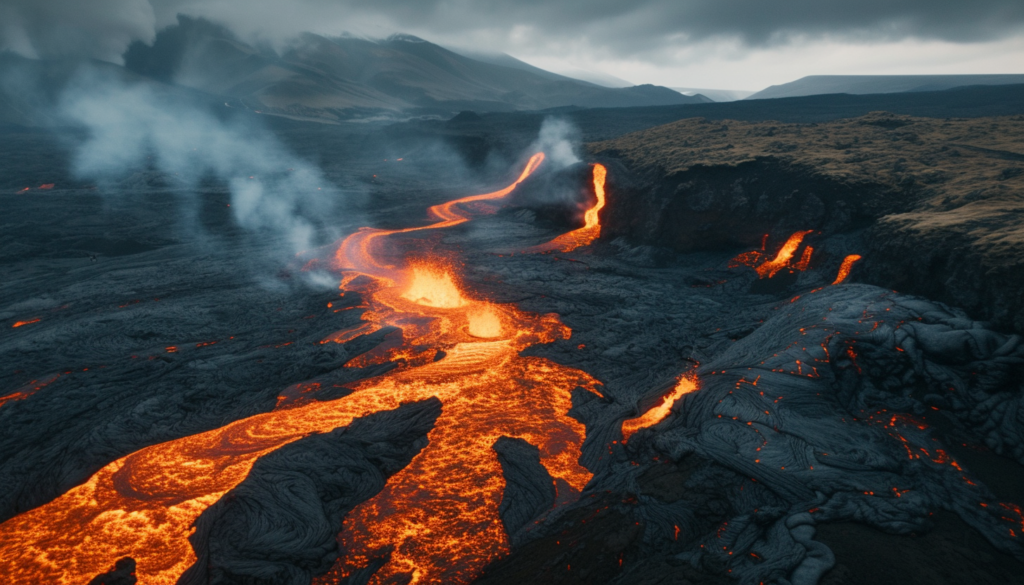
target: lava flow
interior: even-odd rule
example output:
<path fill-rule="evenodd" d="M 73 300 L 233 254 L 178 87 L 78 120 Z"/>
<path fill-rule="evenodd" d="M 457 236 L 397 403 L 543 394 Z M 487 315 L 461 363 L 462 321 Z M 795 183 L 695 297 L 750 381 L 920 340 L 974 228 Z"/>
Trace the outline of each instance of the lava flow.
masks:
<path fill-rule="evenodd" d="M 686 394 L 698 389 L 696 378 L 689 376 L 683 376 L 678 381 L 675 387 L 669 393 L 662 397 L 659 403 L 638 417 L 625 420 L 621 428 L 624 444 L 634 434 L 641 429 L 655 425 L 667 417 L 676 401 Z"/>
<path fill-rule="evenodd" d="M 742 253 L 731 260 L 729 264 L 730 268 L 745 266 L 755 269 L 760 278 L 771 278 L 780 271 L 787 268 L 794 271 L 805 271 L 809 268 L 810 262 L 814 249 L 809 245 L 805 247 L 799 260 L 792 262 L 805 237 L 814 230 L 806 230 L 793 233 L 787 240 L 773 259 L 761 261 L 765 256 L 764 250 L 768 235 L 764 236 L 761 249 Z M 861 255 L 853 254 L 845 257 L 841 264 L 836 278 L 832 284 L 834 285 L 842 283 L 850 273 L 853 264 L 861 259 Z"/>
<path fill-rule="evenodd" d="M 799 261 L 793 263 L 792 261 L 804 238 L 814 230 L 806 230 L 793 233 L 787 240 L 773 259 L 758 263 L 764 255 L 763 250 L 767 235 L 763 242 L 761 251 L 752 251 L 741 254 L 732 260 L 728 266 L 735 267 L 745 265 L 755 269 L 760 278 L 770 278 L 786 267 L 799 271 L 805 271 L 809 265 L 813 248 L 807 245 Z"/>
<path fill-rule="evenodd" d="M 529 249 L 530 252 L 544 252 L 553 251 L 570 252 L 580 247 L 590 244 L 600 236 L 601 230 L 599 212 L 604 208 L 606 199 L 605 192 L 605 182 L 607 174 L 606 168 L 600 164 L 593 164 L 593 186 L 597 201 L 595 205 L 586 211 L 584 217 L 585 223 L 584 227 L 572 231 L 561 235 L 549 242 Z"/>
<path fill-rule="evenodd" d="M 842 283 L 846 279 L 850 272 L 853 264 L 861 259 L 860 255 L 855 254 L 846 256 L 842 262 L 838 271 L 837 277 L 832 284 L 835 285 Z"/>
<path fill-rule="evenodd" d="M 172 584 L 197 558 L 187 538 L 198 515 L 245 479 L 257 458 L 310 434 L 328 432 L 369 414 L 399 407 L 403 403 L 438 397 L 443 412 L 428 435 L 429 443 L 405 468 L 391 477 L 383 491 L 348 514 L 340 538 L 343 556 L 321 583 L 328 583 L 378 559 L 388 559 L 372 578 L 376 584 L 396 579 L 424 583 L 470 582 L 489 563 L 508 551 L 508 541 L 497 510 L 506 483 L 492 446 L 500 436 L 519 437 L 539 447 L 542 463 L 554 477 L 559 490 L 580 491 L 592 475 L 578 464 L 584 426 L 568 416 L 571 390 L 578 386 L 593 389 L 596 381 L 583 372 L 519 353 L 530 345 L 568 338 L 571 332 L 555 315 L 536 315 L 475 298 L 458 286 L 452 260 L 433 259 L 385 264 L 381 250 L 384 236 L 452 226 L 470 219 L 458 206 L 465 203 L 498 199 L 509 193 L 543 161 L 543 154 L 535 155 L 517 181 L 501 191 L 457 200 L 429 209 L 437 222 L 424 227 L 392 231 L 363 229 L 343 240 L 335 256 L 345 272 L 342 286 L 359 291 L 369 307 L 362 317 L 370 326 L 365 331 L 387 326 L 400 327 L 403 341 L 377 357 L 399 361 L 400 367 L 387 374 L 352 384 L 353 393 L 333 401 L 285 401 L 279 408 L 210 431 L 148 447 L 114 461 L 55 500 L 0 524 L 0 571 L 13 583 L 83 583 L 113 567 L 122 556 L 136 559 L 139 583 Z"/>

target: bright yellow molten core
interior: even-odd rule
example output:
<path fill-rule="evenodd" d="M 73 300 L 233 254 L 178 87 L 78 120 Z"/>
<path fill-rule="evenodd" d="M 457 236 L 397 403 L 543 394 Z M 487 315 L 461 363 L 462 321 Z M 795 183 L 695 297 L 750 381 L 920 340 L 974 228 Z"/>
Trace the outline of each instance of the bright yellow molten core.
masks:
<path fill-rule="evenodd" d="M 465 302 L 450 273 L 418 267 L 413 270 L 412 283 L 402 296 L 406 299 L 422 305 L 441 308 L 455 308 L 463 306 Z"/>
<path fill-rule="evenodd" d="M 468 317 L 469 325 L 468 330 L 471 336 L 481 338 L 495 338 L 501 336 L 502 332 L 502 324 L 499 316 L 492 307 L 488 306 L 479 309 L 473 310 L 468 313 Z"/>

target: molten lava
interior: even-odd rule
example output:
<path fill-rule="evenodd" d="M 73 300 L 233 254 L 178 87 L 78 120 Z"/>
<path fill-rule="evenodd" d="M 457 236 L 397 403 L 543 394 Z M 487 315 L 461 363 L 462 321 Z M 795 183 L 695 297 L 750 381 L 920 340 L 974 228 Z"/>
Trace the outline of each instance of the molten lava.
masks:
<path fill-rule="evenodd" d="M 696 378 L 689 376 L 683 376 L 679 380 L 673 390 L 664 396 L 659 403 L 640 416 L 635 418 L 625 420 L 621 427 L 624 444 L 636 432 L 643 428 L 653 426 L 667 417 L 676 401 L 684 395 L 699 389 Z"/>
<path fill-rule="evenodd" d="M 761 249 L 742 253 L 731 260 L 728 264 L 729 268 L 736 268 L 740 266 L 747 266 L 754 269 L 758 274 L 760 278 L 771 278 L 784 269 L 789 269 L 793 271 L 805 271 L 809 268 L 814 248 L 810 246 L 805 247 L 798 261 L 793 261 L 805 237 L 814 230 L 806 230 L 793 233 L 782 246 L 774 258 L 770 260 L 760 261 L 767 256 L 764 252 L 768 236 L 766 233 L 763 239 Z"/>
<path fill-rule="evenodd" d="M 600 236 L 601 230 L 599 212 L 604 208 L 606 200 L 605 191 L 605 182 L 607 174 L 606 168 L 600 164 L 594 164 L 593 169 L 593 186 L 597 201 L 595 205 L 586 211 L 584 217 L 585 223 L 584 227 L 564 234 L 547 243 L 535 247 L 529 250 L 535 252 L 557 251 L 570 252 L 580 247 L 590 244 Z"/>
<path fill-rule="evenodd" d="M 347 517 L 340 538 L 343 556 L 321 583 L 330 583 L 382 557 L 388 560 L 370 582 L 465 583 L 478 576 L 483 567 L 508 551 L 508 539 L 497 512 L 505 482 L 492 446 L 500 436 L 519 437 L 539 447 L 542 461 L 561 490 L 580 491 L 592 475 L 578 463 L 585 427 L 567 415 L 573 387 L 593 388 L 596 381 L 587 374 L 540 358 L 520 355 L 528 346 L 569 338 L 571 331 L 552 314 L 538 315 L 477 299 L 460 288 L 448 262 L 387 263 L 379 252 L 385 236 L 446 227 L 469 220 L 458 205 L 502 198 L 537 168 L 544 156 L 535 154 L 518 180 L 501 191 L 457 200 L 429 209 L 438 222 L 424 227 L 392 231 L 362 229 L 342 241 L 334 257 L 345 273 L 342 283 L 367 298 L 366 330 L 392 326 L 402 329 L 397 343 L 380 353 L 402 364 L 385 375 L 351 384 L 352 393 L 334 401 L 305 400 L 317 387 L 293 389 L 303 400 L 284 400 L 279 408 L 207 432 L 147 447 L 108 464 L 85 482 L 52 501 L 0 524 L 0 572 L 16 583 L 85 583 L 126 555 L 135 559 L 140 584 L 172 584 L 197 559 L 187 539 L 198 515 L 246 478 L 256 459 L 291 442 L 350 424 L 353 419 L 432 397 L 442 401 L 442 413 L 428 436 L 429 444 L 372 499 L 356 507 Z"/>
<path fill-rule="evenodd" d="M 814 248 L 810 246 L 806 246 L 800 259 L 797 263 L 793 265 L 793 269 L 797 271 L 805 271 L 809 268 L 811 257 L 813 253 Z"/>
<path fill-rule="evenodd" d="M 41 318 L 34 318 L 29 320 L 23 321 L 18 321 L 13 324 L 11 328 L 16 328 L 31 324 L 37 323 L 41 321 Z"/>
<path fill-rule="evenodd" d="M 429 267 L 415 267 L 413 271 L 412 281 L 401 297 L 426 306 L 443 308 L 457 308 L 466 304 L 459 289 L 455 284 L 450 273 L 433 269 Z"/>
<path fill-rule="evenodd" d="M 849 255 L 845 257 L 840 266 L 836 279 L 832 284 L 834 285 L 842 283 L 846 279 L 850 272 L 853 264 L 863 258 L 859 255 L 855 254 L 853 255 Z"/>
<path fill-rule="evenodd" d="M 760 278 L 770 278 L 784 268 L 789 267 L 795 253 L 801 244 L 805 236 L 813 232 L 813 230 L 797 231 L 790 236 L 779 251 L 774 259 L 765 262 L 755 268 Z"/>
<path fill-rule="evenodd" d="M 500 317 L 497 312 L 487 307 L 468 313 L 469 322 L 468 331 L 471 336 L 482 338 L 495 338 L 501 336 L 502 332 L 502 326 Z"/>

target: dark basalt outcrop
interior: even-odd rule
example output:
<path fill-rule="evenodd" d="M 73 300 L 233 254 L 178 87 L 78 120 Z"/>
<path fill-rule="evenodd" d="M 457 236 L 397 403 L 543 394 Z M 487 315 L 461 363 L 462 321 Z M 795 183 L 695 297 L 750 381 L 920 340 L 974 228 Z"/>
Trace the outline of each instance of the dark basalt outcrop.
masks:
<path fill-rule="evenodd" d="M 247 584 L 308 585 L 312 577 L 327 572 L 339 555 L 337 537 L 346 513 L 381 490 L 390 475 L 402 469 L 427 443 L 426 436 L 441 410 L 441 402 L 435 398 L 355 420 L 347 427 L 294 442 L 259 459 L 246 479 L 203 513 L 196 522 L 194 535 L 190 538 L 199 560 L 178 580 L 181 585 Z"/>
<path fill-rule="evenodd" d="M 531 521 L 553 507 L 556 497 L 555 482 L 545 467 L 541 464 L 539 449 L 522 439 L 502 437 L 495 443 L 493 448 L 501 465 L 506 484 L 499 510 L 505 529 L 515 543 L 517 533 Z"/>
<path fill-rule="evenodd" d="M 588 145 L 591 152 L 622 164 L 613 176 L 605 218 L 605 238 L 624 236 L 636 243 L 668 247 L 681 252 L 754 246 L 766 232 L 776 242 L 798 229 L 815 229 L 827 236 L 856 232 L 861 239 L 856 251 L 865 257 L 855 276 L 858 280 L 926 296 L 965 308 L 971 315 L 1004 330 L 1024 331 L 1024 240 L 1018 228 L 1024 182 L 1024 118 L 930 119 L 875 113 L 864 117 L 818 124 L 755 123 L 691 119 Z"/>
<path fill-rule="evenodd" d="M 701 387 L 677 402 L 666 420 L 631 437 L 628 443 L 585 444 L 584 459 L 592 462 L 596 474 L 580 502 L 551 512 L 507 558 L 491 567 L 481 582 L 649 583 L 706 582 L 706 575 L 729 575 L 743 583 L 851 583 L 850 569 L 829 573 L 838 561 L 829 544 L 843 546 L 842 527 L 851 523 L 906 537 L 931 533 L 927 538 L 955 549 L 959 558 L 975 555 L 968 565 L 988 583 L 1020 581 L 1014 570 L 1024 558 L 1019 531 L 1024 520 L 1015 504 L 986 487 L 1001 484 L 1024 459 L 1024 396 L 1021 384 L 1024 350 L 1019 337 L 995 333 L 943 305 L 865 285 L 827 287 L 777 306 L 763 322 L 720 351 L 696 370 Z M 607 400 L 595 399 L 578 408 L 591 438 L 599 428 L 611 428 L 615 438 L 620 420 L 634 415 L 629 403 L 610 388 Z M 992 469 L 955 456 L 947 441 L 953 439 L 1006 457 L 1004 469 Z M 966 525 L 985 538 L 954 545 L 944 527 Z M 921 571 L 933 556 L 908 543 L 907 571 Z M 839 523 L 825 541 L 816 537 L 817 528 Z M 606 542 L 613 534 L 624 540 L 617 549 Z M 621 566 L 604 566 L 601 559 L 622 559 Z M 948 512 L 936 531 L 933 514 Z M 997 559 L 991 568 L 981 558 Z"/>
<path fill-rule="evenodd" d="M 876 218 L 896 208 L 897 202 L 916 196 L 912 193 L 869 183 L 859 184 L 819 174 L 814 168 L 771 156 L 766 156 L 732 166 L 719 165 L 711 166 L 699 165 L 665 176 L 652 172 L 629 180 L 631 173 L 622 163 L 614 164 L 608 189 L 611 194 L 607 210 L 602 216 L 602 236 L 606 238 L 626 237 L 634 242 L 667 247 L 683 252 L 759 247 L 766 232 L 782 239 L 794 231 L 811 229 L 830 234 L 842 233 L 866 227 Z"/>
<path fill-rule="evenodd" d="M 136 565 L 135 559 L 128 557 L 117 560 L 113 570 L 99 575 L 90 581 L 88 585 L 134 585 L 138 582 L 135 575 Z"/>

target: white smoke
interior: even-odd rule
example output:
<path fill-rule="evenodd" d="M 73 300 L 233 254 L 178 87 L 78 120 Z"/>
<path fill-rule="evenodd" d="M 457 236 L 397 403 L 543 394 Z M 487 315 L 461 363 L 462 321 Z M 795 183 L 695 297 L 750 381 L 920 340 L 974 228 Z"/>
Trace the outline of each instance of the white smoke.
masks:
<path fill-rule="evenodd" d="M 213 178 L 230 186 L 232 212 L 238 224 L 247 229 L 286 240 L 290 253 L 308 250 L 316 244 L 317 224 L 340 198 L 340 193 L 323 176 L 319 168 L 295 156 L 269 133 L 239 120 L 225 121 L 186 99 L 169 97 L 165 90 L 159 93 L 142 84 L 127 84 L 108 76 L 92 73 L 81 77 L 68 88 L 60 105 L 61 114 L 66 120 L 87 130 L 88 138 L 76 148 L 73 169 L 77 175 L 92 180 L 112 182 L 149 164 L 187 189 L 194 190 L 201 181 Z"/>
<path fill-rule="evenodd" d="M 528 152 L 545 152 L 545 165 L 554 170 L 558 170 L 580 162 L 577 152 L 577 146 L 580 142 L 580 133 L 573 125 L 564 120 L 553 118 L 546 118 L 542 123 L 538 137 L 529 148 Z"/>

